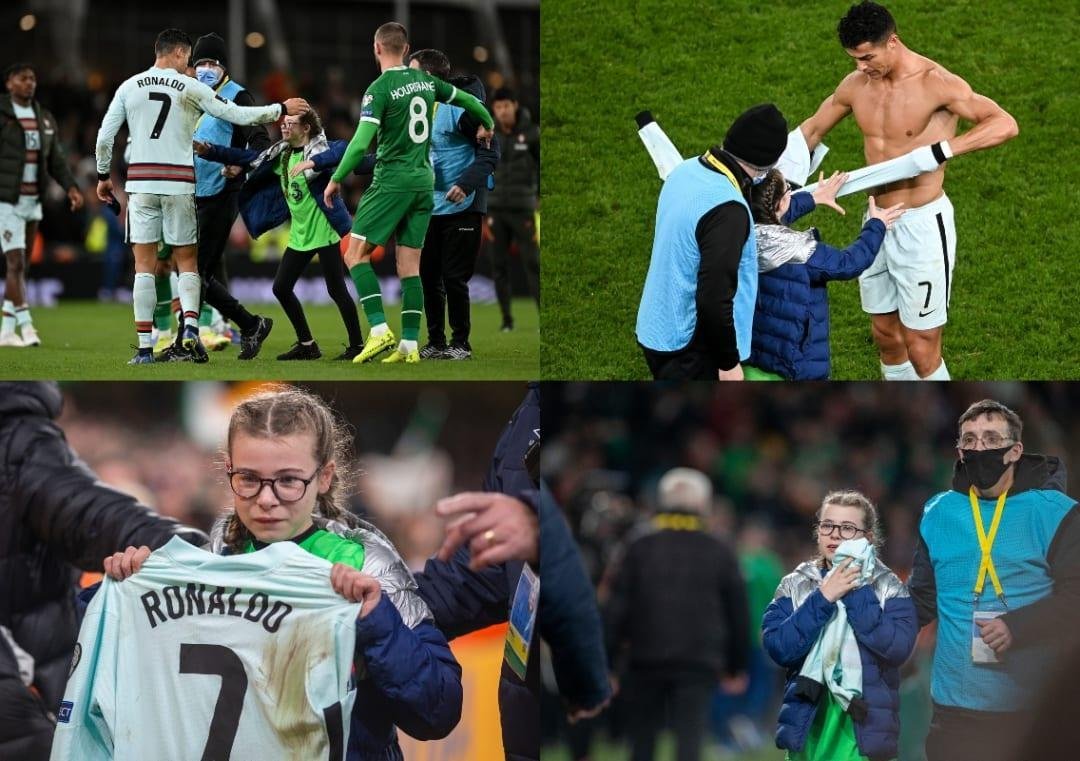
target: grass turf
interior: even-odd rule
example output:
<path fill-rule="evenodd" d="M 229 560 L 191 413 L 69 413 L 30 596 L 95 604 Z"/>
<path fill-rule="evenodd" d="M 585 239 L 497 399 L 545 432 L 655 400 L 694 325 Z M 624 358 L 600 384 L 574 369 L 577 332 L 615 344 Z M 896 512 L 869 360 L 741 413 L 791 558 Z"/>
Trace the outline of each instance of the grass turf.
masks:
<path fill-rule="evenodd" d="M 768 747 L 751 753 L 722 753 L 715 747 L 708 745 L 703 749 L 702 757 L 703 761 L 783 761 L 786 753 L 773 747 Z M 592 761 L 625 761 L 630 758 L 629 746 L 602 741 L 594 743 L 589 756 Z M 673 761 L 677 758 L 674 738 L 667 734 L 661 736 L 657 744 L 654 761 Z M 541 752 L 541 761 L 573 761 L 570 753 L 563 747 L 544 747 Z"/>
<path fill-rule="evenodd" d="M 835 27 L 850 2 L 713 3 L 700 0 L 598 0 L 587 4 L 545 0 L 542 30 L 543 188 L 545 222 L 544 303 L 541 360 L 546 379 L 641 379 L 650 377 L 634 335 L 637 309 L 649 261 L 659 178 L 636 133 L 635 112 L 649 109 L 685 157 L 721 141 L 732 119 L 748 106 L 765 101 L 777 102 L 792 128 L 810 115 L 853 66 L 836 39 Z M 962 379 L 1080 379 L 1080 322 L 1077 318 L 1080 240 L 1075 125 L 1080 118 L 1080 101 L 1073 95 L 1079 67 L 1075 59 L 1047 52 L 1072 48 L 1080 6 L 1037 0 L 1014 4 L 895 0 L 887 3 L 906 45 L 966 79 L 976 91 L 993 99 L 1018 119 L 1020 136 L 1007 144 L 950 161 L 944 186 L 956 209 L 957 261 L 943 353 L 953 378 Z M 834 379 L 880 379 L 878 361 L 855 281 L 830 284 Z M 798 227 L 818 226 L 824 241 L 843 248 L 857 237 L 866 200 L 859 194 L 840 199 L 848 215 L 819 209 Z M 823 169 L 854 169 L 864 166 L 861 135 L 849 116 L 824 139 L 831 150 Z"/>
<path fill-rule="evenodd" d="M 361 365 L 334 361 L 347 339 L 335 306 L 306 306 L 308 322 L 324 356 L 316 361 L 277 361 L 274 357 L 290 348 L 296 337 L 283 311 L 276 305 L 251 305 L 255 312 L 273 317 L 274 326 L 258 357 L 250 361 L 237 361 L 238 345 L 211 354 L 207 364 L 169 363 L 131 367 L 125 364 L 134 353 L 135 336 L 130 305 L 89 302 L 63 302 L 58 307 L 33 309 L 33 320 L 44 345 L 32 348 L 0 348 L 0 377 L 7 379 L 104 380 L 211 380 L 215 379 L 360 380 L 532 380 L 539 376 L 539 338 L 537 309 L 530 299 L 514 301 L 515 330 L 505 333 L 499 332 L 501 317 L 496 304 L 472 305 L 472 343 L 474 358 L 467 361 L 423 361 L 418 365 L 382 365 L 379 360 Z M 400 337 L 399 307 L 386 307 L 390 327 Z M 426 328 L 421 328 L 421 344 L 426 337 Z"/>

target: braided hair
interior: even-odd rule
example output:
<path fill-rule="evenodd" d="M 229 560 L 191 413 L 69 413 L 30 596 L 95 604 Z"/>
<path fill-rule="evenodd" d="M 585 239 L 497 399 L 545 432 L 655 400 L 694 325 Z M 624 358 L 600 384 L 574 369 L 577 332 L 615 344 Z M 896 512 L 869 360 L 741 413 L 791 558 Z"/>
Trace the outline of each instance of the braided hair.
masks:
<path fill-rule="evenodd" d="M 346 505 L 346 485 L 350 480 L 351 432 L 324 401 L 310 392 L 292 386 L 275 386 L 243 401 L 234 409 L 228 430 L 227 448 L 230 453 L 235 434 L 242 433 L 251 437 L 269 439 L 296 434 L 311 433 L 315 440 L 314 456 L 320 467 L 332 461 L 336 464 L 328 490 L 316 496 L 316 513 L 327 519 L 335 520 L 351 525 L 356 525 L 356 520 Z M 228 515 L 224 531 L 224 542 L 231 551 L 239 553 L 253 536 L 234 511 Z"/>
<path fill-rule="evenodd" d="M 769 171 L 762 182 L 751 187 L 751 209 L 755 223 L 777 225 L 781 224 L 777 211 L 780 202 L 788 188 L 787 183 L 780 171 L 774 168 Z"/>

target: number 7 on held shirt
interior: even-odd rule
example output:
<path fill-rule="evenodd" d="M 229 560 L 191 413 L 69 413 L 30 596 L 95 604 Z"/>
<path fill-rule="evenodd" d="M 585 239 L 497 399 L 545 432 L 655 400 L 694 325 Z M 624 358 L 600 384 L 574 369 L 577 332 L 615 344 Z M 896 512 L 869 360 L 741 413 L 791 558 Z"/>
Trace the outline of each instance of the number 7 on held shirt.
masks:
<path fill-rule="evenodd" d="M 51 761 L 126 759 L 343 759 L 355 694 L 353 670 L 356 619 L 361 608 L 333 592 L 330 582 L 331 564 L 290 542 L 277 542 L 256 553 L 222 556 L 206 552 L 176 538 L 150 555 L 139 571 L 120 583 L 107 577 L 90 605 L 80 631 L 52 749 Z"/>

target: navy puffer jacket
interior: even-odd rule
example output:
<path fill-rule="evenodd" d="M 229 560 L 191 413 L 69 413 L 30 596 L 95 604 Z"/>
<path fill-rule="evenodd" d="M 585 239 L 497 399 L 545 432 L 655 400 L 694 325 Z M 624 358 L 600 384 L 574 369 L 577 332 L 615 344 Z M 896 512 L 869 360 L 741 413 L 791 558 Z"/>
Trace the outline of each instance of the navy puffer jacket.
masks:
<path fill-rule="evenodd" d="M 912 652 L 918 631 L 915 607 L 906 587 L 888 568 L 879 563 L 871 582 L 846 594 L 842 599 L 859 647 L 863 672 L 863 699 L 866 711 L 861 721 L 853 715 L 856 740 L 860 752 L 874 760 L 896 758 L 899 733 L 899 669 Z M 824 693 L 813 694 L 799 673 L 811 648 L 836 611 L 836 603 L 829 602 L 819 590 L 823 571 L 817 563 L 805 562 L 783 579 L 763 618 L 763 645 L 770 657 L 787 671 L 787 681 L 776 734 L 776 747 L 794 751 L 802 750 Z"/>
<path fill-rule="evenodd" d="M 808 259 L 790 261 L 759 275 L 759 287 L 753 324 L 751 353 L 748 364 L 791 380 L 827 380 L 830 374 L 829 317 L 827 282 L 835 280 L 849 280 L 857 277 L 873 263 L 884 238 L 886 226 L 877 219 L 866 221 L 857 240 L 846 249 L 836 249 L 820 241 L 816 228 L 804 233 L 788 231 L 791 235 L 812 236 L 816 244 Z M 816 208 L 811 193 L 800 192 L 792 195 L 789 210 L 782 222 L 789 224 Z M 764 250 L 759 229 L 758 245 L 759 260 Z"/>

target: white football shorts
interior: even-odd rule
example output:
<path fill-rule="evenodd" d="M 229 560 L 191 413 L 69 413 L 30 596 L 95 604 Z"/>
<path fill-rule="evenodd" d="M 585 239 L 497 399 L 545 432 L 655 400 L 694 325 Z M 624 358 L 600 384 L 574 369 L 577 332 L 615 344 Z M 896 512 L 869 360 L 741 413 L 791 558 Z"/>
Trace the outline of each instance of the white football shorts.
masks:
<path fill-rule="evenodd" d="M 27 248 L 26 235 L 26 226 L 28 222 L 42 220 L 42 207 L 38 196 L 21 196 L 16 204 L 0 203 L 0 248 L 5 252 Z"/>
<path fill-rule="evenodd" d="M 859 277 L 862 310 L 871 314 L 884 314 L 898 311 L 901 323 L 907 328 L 919 330 L 933 329 L 946 323 L 956 248 L 956 238 L 953 206 L 945 194 L 924 206 L 907 210 L 886 232 L 883 244 L 873 265 Z"/>
<path fill-rule="evenodd" d="M 164 195 L 149 193 L 131 193 L 128 198 L 127 215 L 127 242 L 134 244 L 158 243 L 162 241 L 171 246 L 184 246 L 196 244 L 198 239 L 198 225 L 194 193 L 179 195 Z"/>

